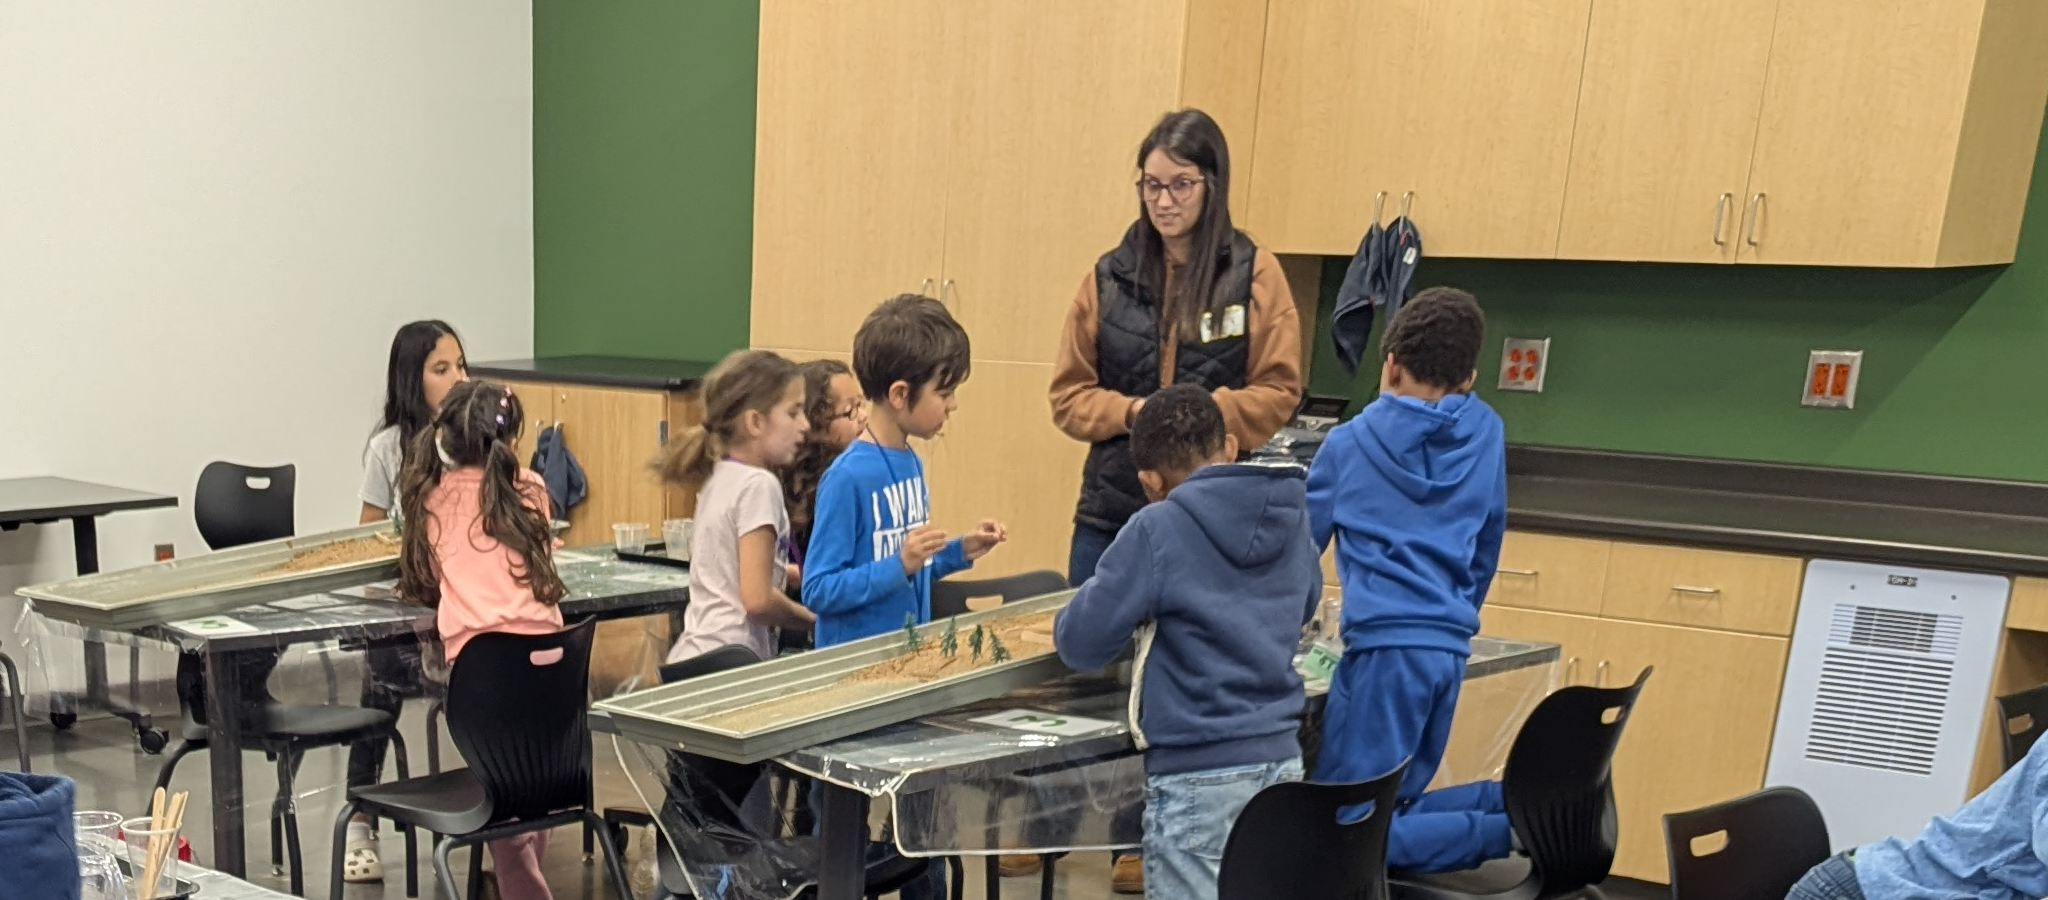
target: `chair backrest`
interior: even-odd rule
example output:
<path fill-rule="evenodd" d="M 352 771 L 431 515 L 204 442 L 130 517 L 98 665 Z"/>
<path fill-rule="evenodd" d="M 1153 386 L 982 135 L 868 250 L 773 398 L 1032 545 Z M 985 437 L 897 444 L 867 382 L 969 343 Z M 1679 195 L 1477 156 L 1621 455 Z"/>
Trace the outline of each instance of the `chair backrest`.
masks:
<path fill-rule="evenodd" d="M 196 489 L 193 508 L 197 528 L 211 549 L 217 550 L 288 537 L 294 535 L 295 466 L 290 464 L 269 468 L 245 466 L 226 462 L 212 462 L 203 469 Z"/>
<path fill-rule="evenodd" d="M 1220 900 L 1381 900 L 1390 896 L 1386 868 L 1388 831 L 1404 766 L 1370 781 L 1344 784 L 1289 782 L 1269 786 L 1249 800 L 1233 825 L 1223 852 L 1216 896 Z M 1340 822 L 1340 811 L 1355 814 L 1355 807 L 1371 804 L 1365 818 Z"/>
<path fill-rule="evenodd" d="M 2008 770 L 2023 758 L 2048 728 L 2048 683 L 2033 688 L 1997 698 L 2001 719 L 2003 767 Z"/>
<path fill-rule="evenodd" d="M 450 736 L 493 803 L 492 821 L 534 818 L 586 804 L 590 787 L 590 740 L 587 721 L 589 666 L 594 620 L 587 619 L 562 631 L 536 635 L 489 632 L 473 636 L 464 646 L 451 671 L 445 708 Z"/>
<path fill-rule="evenodd" d="M 1664 819 L 1670 865 L 1672 900 L 1750 900 L 1785 897 L 1797 880 L 1832 855 L 1826 825 L 1820 810 L 1808 794 L 1794 787 L 1774 787 L 1692 811 L 1667 814 Z M 1719 846 L 1701 847 L 1703 837 L 1708 843 L 1720 836 Z"/>
<path fill-rule="evenodd" d="M 995 596 L 1005 603 L 1047 595 L 1068 589 L 1069 585 L 1064 575 L 1050 570 L 1038 570 L 999 578 L 980 580 L 941 580 L 933 583 L 931 599 L 932 615 L 935 620 L 969 612 L 967 602 L 974 598 Z"/>
<path fill-rule="evenodd" d="M 1513 828 L 1530 857 L 1533 877 L 1539 882 L 1539 897 L 1558 897 L 1602 882 L 1611 870 L 1617 839 L 1617 822 L 1610 764 L 1633 706 L 1652 669 L 1645 668 L 1632 685 L 1616 688 L 1573 686 L 1562 688 L 1543 699 L 1525 722 L 1510 749 L 1503 779 L 1503 797 Z"/>
<path fill-rule="evenodd" d="M 759 655 L 745 645 L 725 645 L 679 662 L 662 665 L 658 669 L 662 683 L 669 683 L 721 672 L 761 662 Z"/>
<path fill-rule="evenodd" d="M 713 822 L 744 831 L 739 810 L 747 795 L 758 781 L 765 767 L 761 764 L 744 764 L 672 750 L 668 755 L 669 790 L 672 797 L 687 796 L 695 802 L 684 807 L 700 810 Z M 725 671 L 761 662 L 759 656 L 750 648 L 740 645 L 726 645 L 680 662 L 661 666 L 660 672 L 664 684 Z"/>

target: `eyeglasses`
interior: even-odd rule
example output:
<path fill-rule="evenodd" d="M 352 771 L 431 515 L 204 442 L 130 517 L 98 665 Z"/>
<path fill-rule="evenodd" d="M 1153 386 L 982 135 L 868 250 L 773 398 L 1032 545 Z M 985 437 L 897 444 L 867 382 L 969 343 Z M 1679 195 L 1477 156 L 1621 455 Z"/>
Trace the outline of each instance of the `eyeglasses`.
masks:
<path fill-rule="evenodd" d="M 1171 182 L 1162 182 L 1147 175 L 1138 179 L 1136 186 L 1142 199 L 1146 202 L 1156 202 L 1162 190 L 1169 193 L 1176 203 L 1187 203 L 1193 198 L 1196 187 L 1204 183 L 1206 179 L 1184 175 L 1175 177 Z"/>
<path fill-rule="evenodd" d="M 868 401 L 863 399 L 854 401 L 843 409 L 835 411 L 828 417 L 826 421 L 835 421 L 841 419 L 849 419 L 856 420 L 865 418 L 868 407 Z"/>

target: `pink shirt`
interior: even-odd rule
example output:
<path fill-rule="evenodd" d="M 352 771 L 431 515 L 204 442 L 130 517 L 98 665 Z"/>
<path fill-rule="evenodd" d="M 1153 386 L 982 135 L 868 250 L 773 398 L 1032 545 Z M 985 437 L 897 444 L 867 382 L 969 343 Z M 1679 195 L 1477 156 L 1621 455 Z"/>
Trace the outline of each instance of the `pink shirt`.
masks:
<path fill-rule="evenodd" d="M 484 532 L 481 515 L 482 472 L 481 468 L 463 468 L 446 472 L 426 500 L 428 537 L 435 551 L 442 595 L 436 618 L 448 662 L 452 664 L 470 637 L 489 630 L 534 635 L 561 630 L 564 620 L 558 607 L 538 603 L 530 589 L 520 585 L 514 576 L 523 566 L 523 558 Z M 530 506 L 547 514 L 550 505 L 543 480 L 534 472 L 523 469 L 519 473 L 521 490 Z"/>

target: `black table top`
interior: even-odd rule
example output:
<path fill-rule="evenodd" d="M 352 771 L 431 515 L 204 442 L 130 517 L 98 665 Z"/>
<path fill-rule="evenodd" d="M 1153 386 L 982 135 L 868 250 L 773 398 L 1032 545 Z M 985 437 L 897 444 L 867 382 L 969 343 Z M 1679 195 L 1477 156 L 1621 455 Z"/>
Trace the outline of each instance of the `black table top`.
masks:
<path fill-rule="evenodd" d="M 504 379 L 539 381 L 614 387 L 677 390 L 695 388 L 715 363 L 698 361 L 661 360 L 605 356 L 558 356 L 538 358 L 472 363 L 468 370 L 474 376 Z"/>
<path fill-rule="evenodd" d="M 58 477 L 0 478 L 0 524 L 33 523 L 100 515 L 120 511 L 175 507 L 179 504 L 176 497 L 133 490 Z"/>
<path fill-rule="evenodd" d="M 1519 446 L 1510 449 L 1508 498 L 1510 527 L 2005 574 L 2048 575 L 2048 484 L 1835 468 Z"/>

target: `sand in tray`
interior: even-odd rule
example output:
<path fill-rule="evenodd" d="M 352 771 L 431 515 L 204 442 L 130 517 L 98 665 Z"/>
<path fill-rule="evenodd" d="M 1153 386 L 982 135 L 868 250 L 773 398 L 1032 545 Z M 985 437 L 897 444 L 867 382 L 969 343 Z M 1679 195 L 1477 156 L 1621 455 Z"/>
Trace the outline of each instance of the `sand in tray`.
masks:
<path fill-rule="evenodd" d="M 957 633 L 958 648 L 949 656 L 938 649 L 947 623 L 935 622 L 919 628 L 920 649 L 865 666 L 832 683 L 809 690 L 787 694 L 717 713 L 702 720 L 703 725 L 744 733 L 844 707 L 864 700 L 994 665 L 987 645 L 977 661 L 968 646 L 972 628 Z M 1011 661 L 1022 660 L 1052 652 L 1052 611 L 1002 619 L 991 626 L 1011 653 Z"/>
<path fill-rule="evenodd" d="M 379 533 L 322 545 L 297 551 L 286 561 L 251 574 L 238 575 L 178 587 L 174 589 L 122 602 L 141 602 L 203 590 L 232 588 L 260 578 L 397 557 L 401 540 L 395 534 Z"/>

